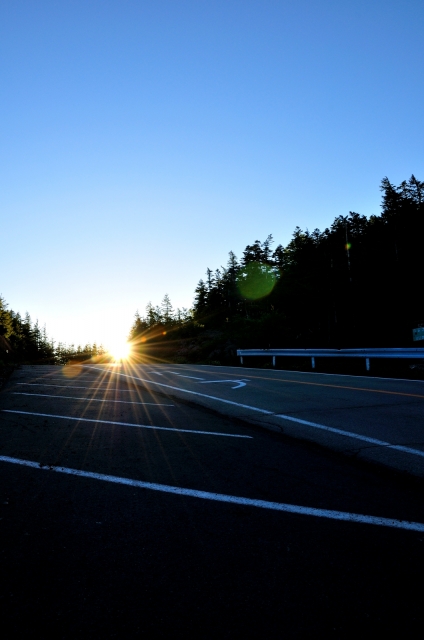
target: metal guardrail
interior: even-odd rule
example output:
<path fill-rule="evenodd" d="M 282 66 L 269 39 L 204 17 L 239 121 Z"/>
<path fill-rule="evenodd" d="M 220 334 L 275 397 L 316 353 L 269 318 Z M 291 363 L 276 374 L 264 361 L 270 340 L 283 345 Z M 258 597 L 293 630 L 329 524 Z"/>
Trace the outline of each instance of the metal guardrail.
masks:
<path fill-rule="evenodd" d="M 268 356 L 272 357 L 272 365 L 276 366 L 276 357 L 310 357 L 312 369 L 315 369 L 315 359 L 318 357 L 335 358 L 365 358 L 366 371 L 370 371 L 370 359 L 424 359 L 424 348 L 373 348 L 368 349 L 247 349 L 237 350 L 237 354 L 240 358 L 241 364 L 243 364 L 243 357 L 260 356 Z"/>

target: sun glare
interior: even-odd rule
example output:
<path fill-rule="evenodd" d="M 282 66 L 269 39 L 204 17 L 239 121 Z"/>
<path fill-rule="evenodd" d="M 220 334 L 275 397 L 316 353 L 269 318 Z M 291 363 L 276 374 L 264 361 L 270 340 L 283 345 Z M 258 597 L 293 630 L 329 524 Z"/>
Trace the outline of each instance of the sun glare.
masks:
<path fill-rule="evenodd" d="M 112 344 L 108 351 L 109 353 L 115 361 L 119 361 L 128 359 L 131 351 L 131 345 L 127 342 L 117 342 Z"/>

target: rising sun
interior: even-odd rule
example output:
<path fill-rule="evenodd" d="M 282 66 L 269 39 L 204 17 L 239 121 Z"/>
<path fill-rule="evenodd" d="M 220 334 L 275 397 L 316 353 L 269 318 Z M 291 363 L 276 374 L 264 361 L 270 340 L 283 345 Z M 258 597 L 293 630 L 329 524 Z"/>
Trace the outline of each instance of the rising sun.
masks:
<path fill-rule="evenodd" d="M 131 351 L 131 345 L 127 342 L 121 341 L 113 342 L 108 350 L 109 353 L 115 361 L 127 360 L 130 355 Z"/>

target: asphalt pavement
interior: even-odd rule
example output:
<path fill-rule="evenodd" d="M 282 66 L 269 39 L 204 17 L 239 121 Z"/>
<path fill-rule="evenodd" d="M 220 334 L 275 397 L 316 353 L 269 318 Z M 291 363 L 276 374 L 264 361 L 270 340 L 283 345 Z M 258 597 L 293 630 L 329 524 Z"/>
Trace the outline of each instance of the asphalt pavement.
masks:
<path fill-rule="evenodd" d="M 301 637 L 319 634 L 340 638 L 353 633 L 398 631 L 408 638 L 423 621 L 422 586 L 424 527 L 422 480 L 413 474 L 393 472 L 388 465 L 373 465 L 313 442 L 263 428 L 262 418 L 251 418 L 252 408 L 272 411 L 270 426 L 282 413 L 312 422 L 327 392 L 336 411 L 362 415 L 353 401 L 343 412 L 341 398 L 350 399 L 350 391 L 274 380 L 265 404 L 257 394 L 270 376 L 288 379 L 288 372 L 220 371 L 215 368 L 160 366 L 147 368 L 107 367 L 25 367 L 16 371 L 0 394 L 0 448 L 1 614 L 7 638 L 42 634 L 62 638 L 127 637 L 185 637 L 189 634 L 205 637 Z M 410 401 L 381 393 L 385 416 L 405 405 L 411 424 L 421 402 L 418 391 Z M 376 417 L 379 405 L 369 390 L 368 409 Z M 379 381 L 366 381 L 380 391 L 395 391 Z M 340 417 L 328 426 L 354 429 Z M 389 437 L 381 418 L 377 438 Z M 319 422 L 329 423 L 331 410 Z M 228 405 L 227 416 L 217 406 Z M 298 383 L 310 381 L 293 374 Z M 353 433 L 364 435 L 359 427 Z"/>
<path fill-rule="evenodd" d="M 424 478 L 424 381 L 324 374 L 208 366 L 173 365 L 135 366 L 118 366 L 96 366 L 91 370 L 106 373 L 117 379 L 127 379 L 147 388 L 161 390 L 178 399 L 187 400 L 211 409 L 225 416 L 235 418 L 303 440 L 314 442 L 341 453 Z"/>

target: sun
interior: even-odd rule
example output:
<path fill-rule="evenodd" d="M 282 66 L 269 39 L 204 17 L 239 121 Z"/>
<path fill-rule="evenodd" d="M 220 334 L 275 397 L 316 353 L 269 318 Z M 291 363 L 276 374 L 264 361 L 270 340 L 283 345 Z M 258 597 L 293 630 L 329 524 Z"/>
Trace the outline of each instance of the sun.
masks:
<path fill-rule="evenodd" d="M 108 352 L 115 361 L 119 361 L 126 360 L 129 358 L 131 351 L 131 346 L 128 342 L 124 341 L 114 341 L 110 346 Z"/>

